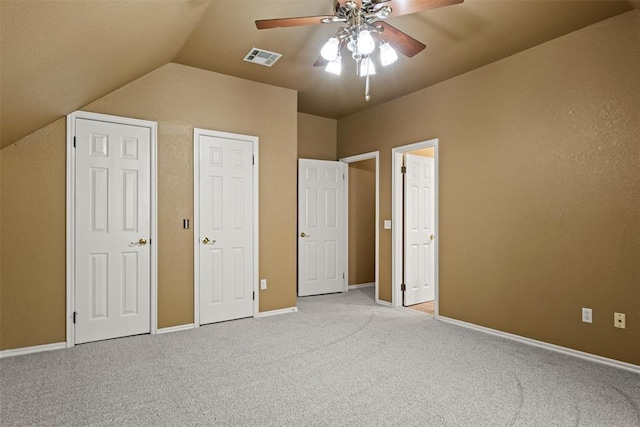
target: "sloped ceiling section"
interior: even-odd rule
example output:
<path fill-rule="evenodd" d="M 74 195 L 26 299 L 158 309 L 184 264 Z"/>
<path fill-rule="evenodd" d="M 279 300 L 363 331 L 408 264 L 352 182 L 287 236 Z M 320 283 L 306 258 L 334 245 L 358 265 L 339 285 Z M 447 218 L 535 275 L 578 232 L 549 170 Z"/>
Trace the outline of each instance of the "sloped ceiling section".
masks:
<path fill-rule="evenodd" d="M 176 56 L 209 4 L 209 0 L 133 1 L 94 0 L 90 1 L 37 1 L 1 0 L 0 5 L 0 116 L 1 138 L 0 147 L 4 147 L 65 115 L 169 62 Z"/>
<path fill-rule="evenodd" d="M 426 50 L 410 59 L 401 56 L 396 64 L 378 71 L 371 83 L 372 101 L 364 102 L 364 80 L 355 76 L 354 62 L 346 58 L 342 76 L 334 76 L 312 66 L 323 44 L 339 28 L 338 24 L 257 30 L 253 22 L 258 19 L 331 14 L 335 0 L 0 0 L 0 148 L 5 146 L 167 63 L 172 62 L 296 90 L 299 94 L 299 111 L 325 117 L 338 118 L 432 85 L 639 6 L 640 0 L 467 0 L 463 3 L 390 19 L 389 23 L 426 44 Z M 253 46 L 285 54 L 272 68 L 242 62 L 242 58 Z"/>

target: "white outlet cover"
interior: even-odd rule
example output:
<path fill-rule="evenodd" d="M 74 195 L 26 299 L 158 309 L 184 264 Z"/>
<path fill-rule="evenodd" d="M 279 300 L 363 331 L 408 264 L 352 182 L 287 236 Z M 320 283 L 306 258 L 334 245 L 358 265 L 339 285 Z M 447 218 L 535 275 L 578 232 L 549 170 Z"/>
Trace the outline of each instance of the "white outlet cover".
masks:
<path fill-rule="evenodd" d="M 586 323 L 592 323 L 593 319 L 592 314 L 592 309 L 588 308 L 582 308 L 582 321 Z"/>
<path fill-rule="evenodd" d="M 625 314 L 616 312 L 615 314 L 614 312 L 614 327 L 622 329 L 626 329 L 626 325 Z"/>

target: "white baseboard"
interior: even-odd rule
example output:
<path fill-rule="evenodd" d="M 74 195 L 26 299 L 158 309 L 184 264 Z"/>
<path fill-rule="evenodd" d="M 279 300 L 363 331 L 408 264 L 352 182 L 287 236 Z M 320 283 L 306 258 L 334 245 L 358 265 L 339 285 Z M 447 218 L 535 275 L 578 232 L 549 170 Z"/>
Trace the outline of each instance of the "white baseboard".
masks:
<path fill-rule="evenodd" d="M 382 300 L 378 299 L 376 301 L 377 304 L 385 306 L 392 307 L 392 303 Z"/>
<path fill-rule="evenodd" d="M 162 328 L 157 330 L 157 334 L 161 334 L 180 331 L 188 330 L 196 328 L 194 327 L 196 326 L 193 323 L 189 324 L 181 325 L 170 327 Z"/>
<path fill-rule="evenodd" d="M 375 284 L 374 282 L 370 282 L 370 283 L 348 285 L 348 289 L 350 290 L 353 289 L 357 289 L 371 287 L 375 286 Z"/>
<path fill-rule="evenodd" d="M 640 374 L 640 366 L 629 363 L 592 354 L 529 338 L 501 331 L 454 319 L 443 316 L 438 316 L 437 320 L 471 329 L 512 340 L 537 347 L 549 350 L 594 362 L 626 370 Z"/>
<path fill-rule="evenodd" d="M 4 350 L 0 351 L 0 359 L 4 358 L 29 354 L 47 351 L 58 350 L 67 348 L 66 342 L 59 342 L 61 343 L 56 343 L 41 345 L 20 348 Z"/>
<path fill-rule="evenodd" d="M 289 307 L 289 308 L 267 311 L 258 313 L 256 317 L 266 317 L 276 315 L 298 312 L 298 308 L 296 307 Z"/>

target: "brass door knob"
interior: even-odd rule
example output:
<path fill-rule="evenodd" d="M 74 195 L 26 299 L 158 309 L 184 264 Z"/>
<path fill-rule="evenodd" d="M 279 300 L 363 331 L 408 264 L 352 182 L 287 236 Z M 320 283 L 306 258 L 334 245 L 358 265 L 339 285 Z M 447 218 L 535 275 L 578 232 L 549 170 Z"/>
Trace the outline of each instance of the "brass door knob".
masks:
<path fill-rule="evenodd" d="M 434 240 L 435 239 L 435 235 L 431 234 L 430 236 L 430 240 Z"/>
<path fill-rule="evenodd" d="M 141 246 L 142 246 L 146 245 L 147 241 L 146 239 L 142 238 L 141 238 L 136 242 L 131 242 L 132 245 L 136 245 L 137 244 Z"/>
<path fill-rule="evenodd" d="M 306 232 L 301 232 L 300 235 L 300 237 L 306 238 L 304 237 L 310 237 L 310 235 L 305 233 Z"/>
<path fill-rule="evenodd" d="M 206 245 L 209 244 L 211 244 L 212 245 L 216 243 L 216 240 L 211 240 L 207 237 L 205 237 L 202 239 L 202 243 Z"/>

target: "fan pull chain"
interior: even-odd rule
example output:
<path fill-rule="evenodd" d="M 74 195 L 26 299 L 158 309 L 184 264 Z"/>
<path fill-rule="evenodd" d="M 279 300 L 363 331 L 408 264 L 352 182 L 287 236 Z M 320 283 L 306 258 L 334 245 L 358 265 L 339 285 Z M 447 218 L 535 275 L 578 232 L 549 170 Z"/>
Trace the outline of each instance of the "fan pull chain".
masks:
<path fill-rule="evenodd" d="M 365 83 L 365 101 L 369 101 L 371 97 L 370 96 L 370 76 L 367 72 Z"/>

